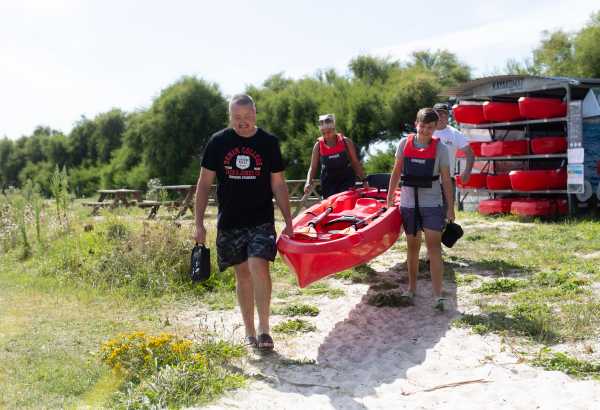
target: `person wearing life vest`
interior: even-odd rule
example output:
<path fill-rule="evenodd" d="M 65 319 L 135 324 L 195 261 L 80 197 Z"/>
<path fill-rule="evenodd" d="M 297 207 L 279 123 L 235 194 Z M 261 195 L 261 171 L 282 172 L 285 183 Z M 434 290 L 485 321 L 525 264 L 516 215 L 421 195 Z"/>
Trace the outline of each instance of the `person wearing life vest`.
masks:
<path fill-rule="evenodd" d="M 358 159 L 355 146 L 352 140 L 339 133 L 336 132 L 335 119 L 334 114 L 327 114 L 319 116 L 319 127 L 322 134 L 313 147 L 310 166 L 307 175 L 304 191 L 306 195 L 312 188 L 312 182 L 316 175 L 319 162 L 321 169 L 320 179 L 322 196 L 326 198 L 332 195 L 349 189 L 355 186 L 357 175 L 359 180 L 365 183 L 365 176 L 364 171 Z"/>
<path fill-rule="evenodd" d="M 434 302 L 434 308 L 441 311 L 446 309 L 447 300 L 442 296 L 442 287 L 443 269 L 441 253 L 441 237 L 445 222 L 454 220 L 454 211 L 448 152 L 444 144 L 432 138 L 437 125 L 438 116 L 432 108 L 423 108 L 417 113 L 416 124 L 417 133 L 402 139 L 397 149 L 395 162 L 388 189 L 388 207 L 394 207 L 395 192 L 399 182 L 401 187 L 400 209 L 408 247 L 407 258 L 409 286 L 403 296 L 411 300 L 415 297 L 419 262 L 419 252 L 421 244 L 421 232 L 424 233 L 430 264 Z M 442 194 L 448 203 L 445 215 L 442 200 Z"/>

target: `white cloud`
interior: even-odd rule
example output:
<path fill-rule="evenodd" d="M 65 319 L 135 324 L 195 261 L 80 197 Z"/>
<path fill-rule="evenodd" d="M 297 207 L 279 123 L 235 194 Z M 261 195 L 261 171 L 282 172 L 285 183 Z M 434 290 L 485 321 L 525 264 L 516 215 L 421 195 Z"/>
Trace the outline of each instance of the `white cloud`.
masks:
<path fill-rule="evenodd" d="M 373 54 L 406 60 L 413 51 L 429 49 L 429 50 L 446 49 L 456 54 L 463 61 L 469 64 L 475 71 L 475 75 L 482 75 L 499 68 L 503 67 L 508 59 L 522 60 L 531 56 L 532 50 L 539 45 L 544 30 L 552 31 L 557 29 L 561 29 L 569 32 L 578 30 L 585 25 L 593 11 L 599 7 L 597 3 L 585 2 L 551 4 L 545 8 L 537 7 L 528 14 L 517 14 L 513 17 L 463 30 L 446 33 L 433 33 L 430 37 L 397 45 L 374 49 Z"/>

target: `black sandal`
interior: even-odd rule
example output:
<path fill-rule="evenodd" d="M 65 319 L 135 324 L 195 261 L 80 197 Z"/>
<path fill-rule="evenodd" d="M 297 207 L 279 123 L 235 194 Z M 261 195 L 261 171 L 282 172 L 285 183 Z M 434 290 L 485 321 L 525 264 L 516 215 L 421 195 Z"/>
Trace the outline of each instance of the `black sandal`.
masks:
<path fill-rule="evenodd" d="M 258 349 L 264 351 L 272 351 L 274 348 L 274 344 L 273 340 L 269 334 L 264 333 L 258 336 L 257 345 Z"/>
<path fill-rule="evenodd" d="M 244 340 L 244 344 L 247 346 L 253 347 L 254 348 L 258 348 L 258 342 L 256 337 L 254 336 L 246 336 Z"/>

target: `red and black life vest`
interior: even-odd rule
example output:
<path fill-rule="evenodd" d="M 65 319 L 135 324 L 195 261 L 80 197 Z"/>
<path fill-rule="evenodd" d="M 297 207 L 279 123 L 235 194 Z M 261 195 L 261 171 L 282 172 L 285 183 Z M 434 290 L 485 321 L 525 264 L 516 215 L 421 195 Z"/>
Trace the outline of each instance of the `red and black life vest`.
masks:
<path fill-rule="evenodd" d="M 336 134 L 336 144 L 331 147 L 326 144 L 325 140 L 322 136 L 318 138 L 321 169 L 321 178 L 338 180 L 347 178 L 349 175 L 353 175 L 344 137 L 341 133 Z"/>
<path fill-rule="evenodd" d="M 439 180 L 439 175 L 434 175 L 434 171 L 437 149 L 438 139 L 432 139 L 426 148 L 417 148 L 414 143 L 416 135 L 409 135 L 403 151 L 403 166 L 401 178 L 402 185 L 406 186 L 426 188 L 432 188 L 432 182 Z"/>

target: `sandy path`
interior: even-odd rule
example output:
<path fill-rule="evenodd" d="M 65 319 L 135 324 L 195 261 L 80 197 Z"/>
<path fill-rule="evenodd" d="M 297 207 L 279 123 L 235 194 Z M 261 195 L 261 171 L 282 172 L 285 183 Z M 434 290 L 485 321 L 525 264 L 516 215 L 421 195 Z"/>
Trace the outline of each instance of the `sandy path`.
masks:
<path fill-rule="evenodd" d="M 369 286 L 331 281 L 332 286 L 342 287 L 347 295 L 336 300 L 325 297 L 304 297 L 302 301 L 319 306 L 321 313 L 316 317 L 307 319 L 317 326 L 316 332 L 290 337 L 276 337 L 277 352 L 267 356 L 251 354 L 243 369 L 254 377 L 247 388 L 230 393 L 207 409 L 300 409 L 305 410 L 328 409 L 500 409 L 600 409 L 600 383 L 592 381 L 579 381 L 559 372 L 550 372 L 521 363 L 499 337 L 494 335 L 479 336 L 466 329 L 452 328 L 450 324 L 459 312 L 470 309 L 468 295 L 457 295 L 453 284 L 445 283 L 453 307 L 442 315 L 431 309 L 430 282 L 423 278 L 419 283 L 420 293 L 414 306 L 402 308 L 377 308 L 366 303 Z M 240 312 L 236 311 L 202 313 L 191 311 L 178 318 L 182 324 L 208 326 L 227 338 L 242 338 Z M 388 253 L 371 263 L 380 275 L 396 281 L 406 272 L 399 272 L 399 265 L 389 267 L 386 261 L 397 259 Z M 309 364 L 292 364 L 289 360 L 300 360 Z M 273 324 L 286 318 L 274 315 Z"/>

